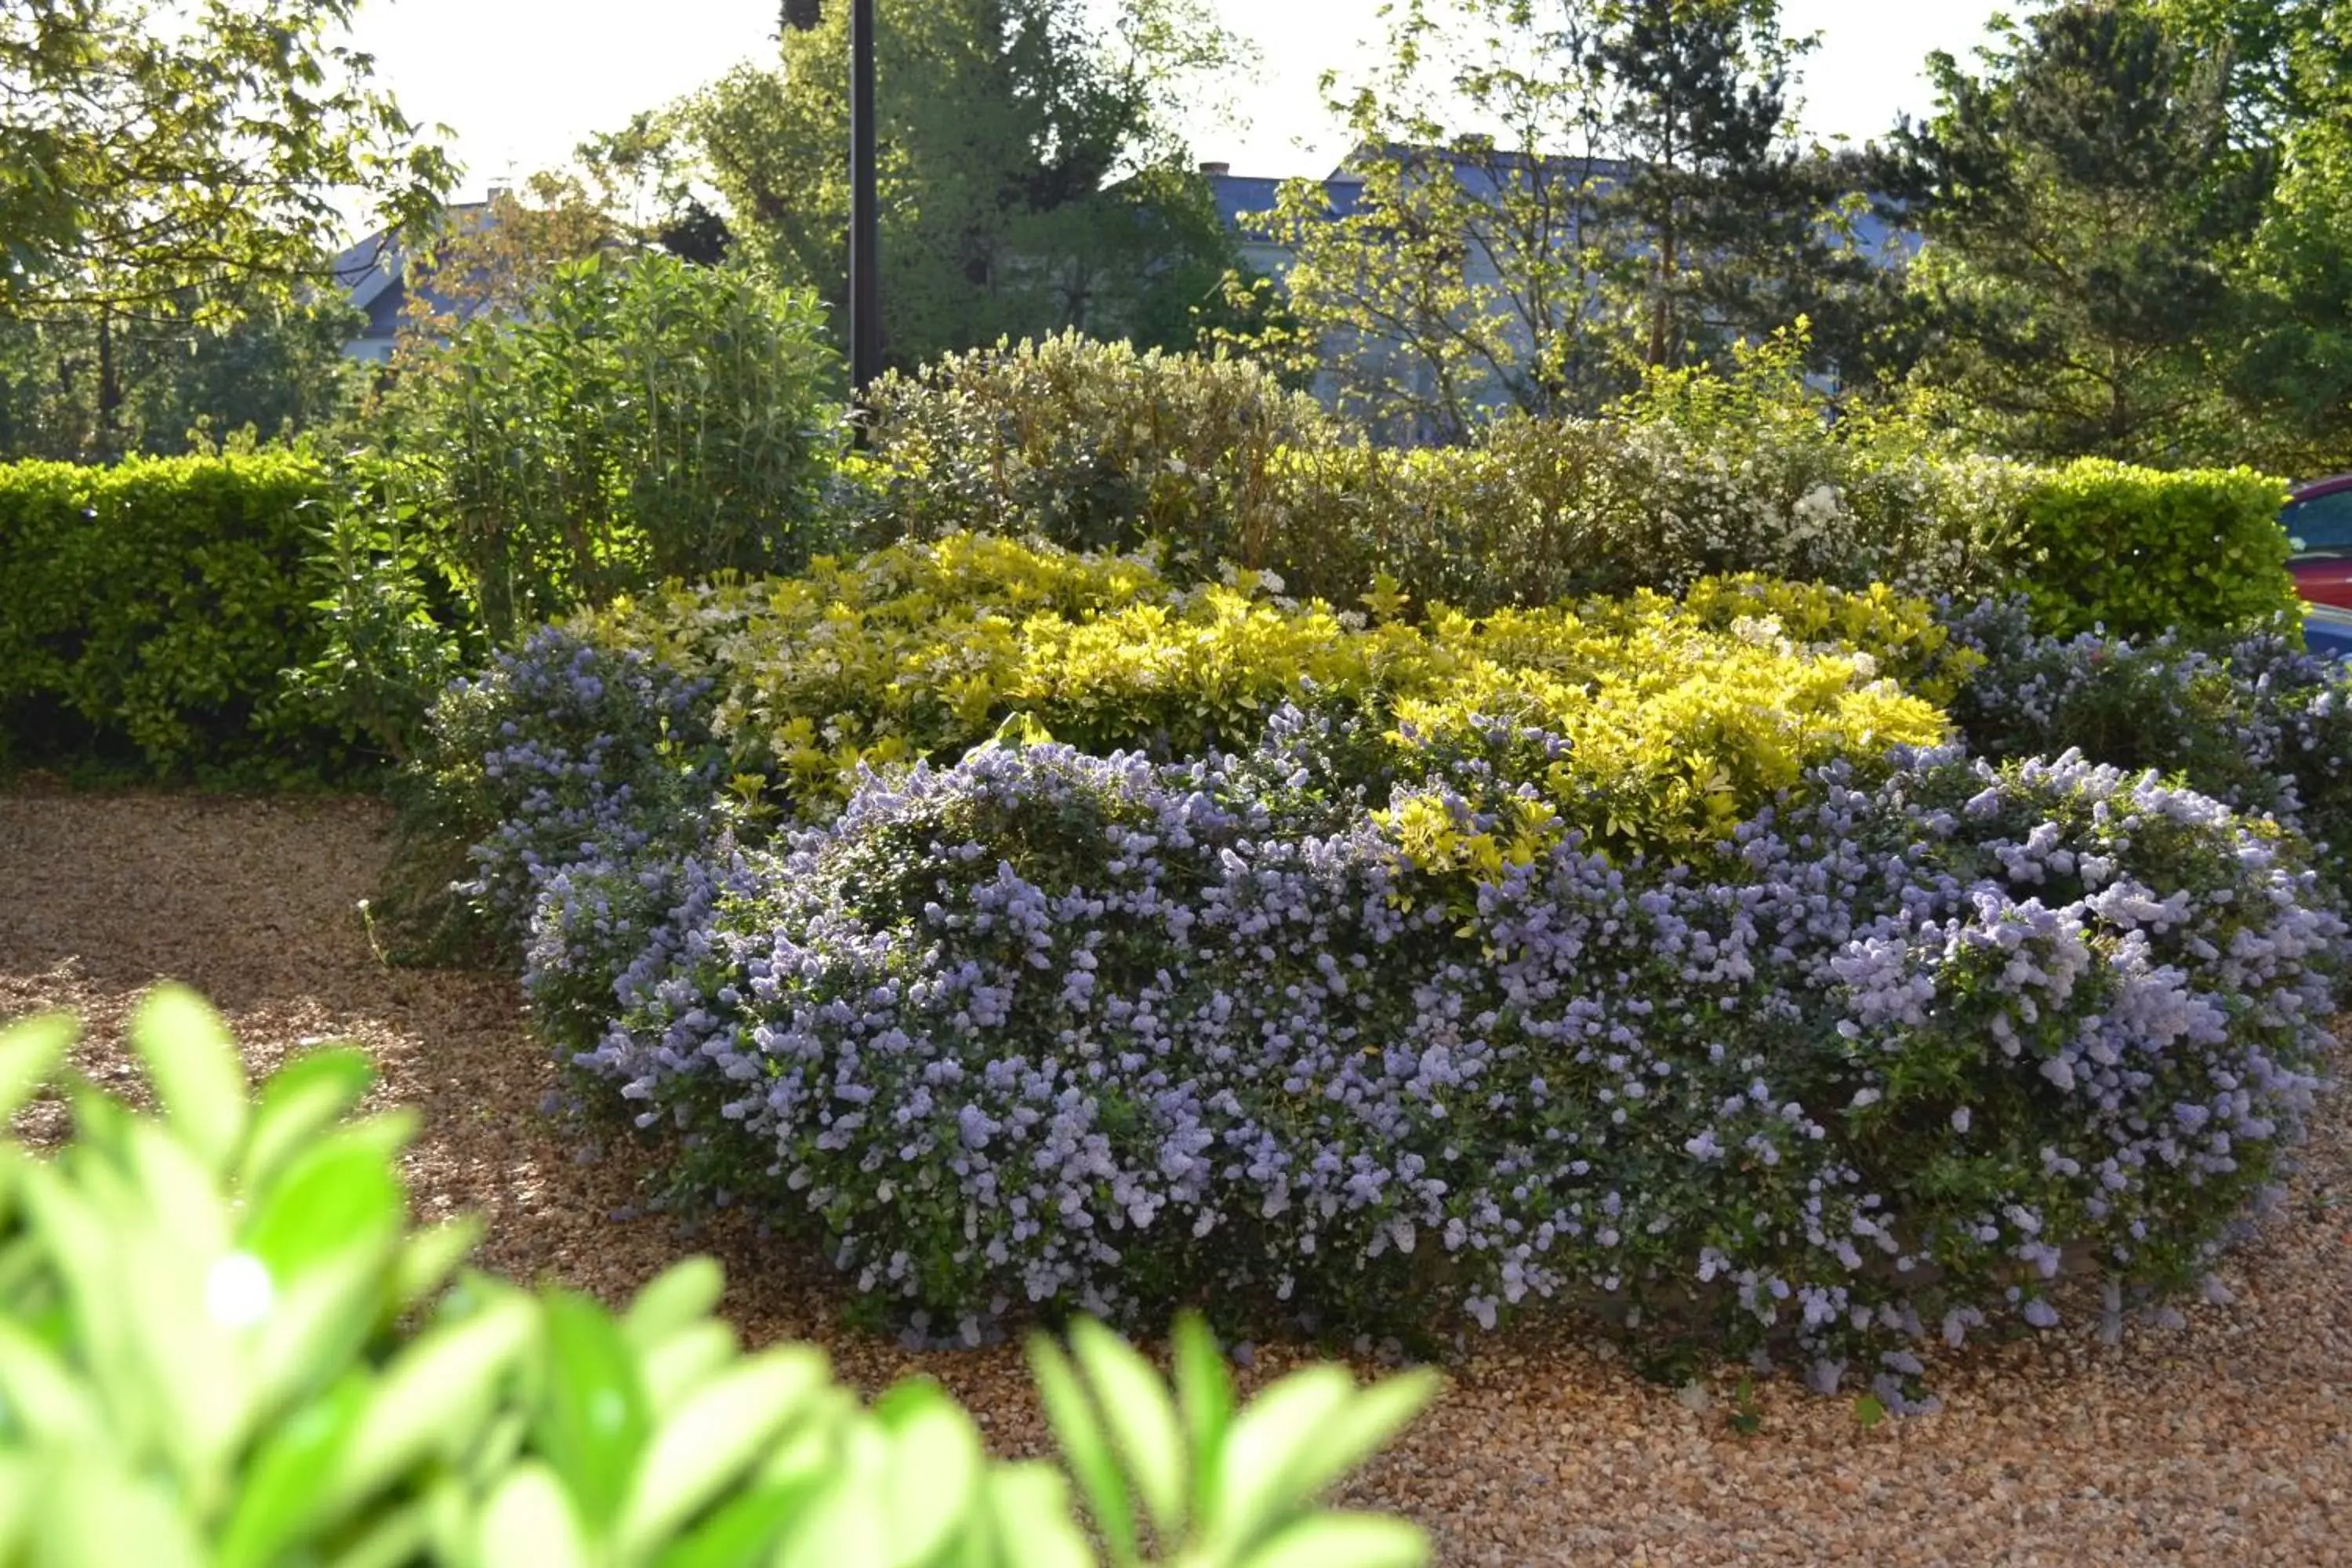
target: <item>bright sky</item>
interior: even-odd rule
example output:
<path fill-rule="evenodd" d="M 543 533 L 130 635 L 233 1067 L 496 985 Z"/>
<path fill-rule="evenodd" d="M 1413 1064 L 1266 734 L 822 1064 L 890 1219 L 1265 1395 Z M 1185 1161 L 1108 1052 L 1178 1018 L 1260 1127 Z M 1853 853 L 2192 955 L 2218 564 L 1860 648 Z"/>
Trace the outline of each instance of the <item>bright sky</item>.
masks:
<path fill-rule="evenodd" d="M 712 80 L 740 60 L 772 57 L 778 0 L 362 0 L 354 41 L 376 57 L 378 80 L 393 90 L 412 120 L 451 126 L 467 172 L 459 195 L 477 196 L 484 184 L 563 163 L 577 142 Z M 1230 30 L 1256 47 L 1257 79 L 1233 93 L 1247 125 L 1204 122 L 1190 128 L 1197 156 L 1230 162 L 1236 173 L 1277 175 L 1324 172 L 1341 149 L 1341 139 L 1322 110 L 1316 85 L 1320 71 L 1367 58 L 1364 42 L 1380 37 L 1379 0 L 1210 0 Z M 1866 138 L 1888 128 L 1898 110 L 1925 111 L 1929 103 L 1919 64 L 1932 48 L 1966 56 L 1997 4 L 1973 0 L 1783 0 L 1783 27 L 1791 34 L 1821 31 L 1823 44 L 1804 64 L 1805 124 L 1815 135 Z"/>

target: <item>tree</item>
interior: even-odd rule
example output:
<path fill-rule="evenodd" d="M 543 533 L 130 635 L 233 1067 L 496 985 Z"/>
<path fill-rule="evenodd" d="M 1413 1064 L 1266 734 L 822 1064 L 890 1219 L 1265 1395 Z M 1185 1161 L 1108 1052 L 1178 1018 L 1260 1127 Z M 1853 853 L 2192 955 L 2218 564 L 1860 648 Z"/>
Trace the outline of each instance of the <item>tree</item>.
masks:
<path fill-rule="evenodd" d="M 1609 297 L 1635 337 L 1646 370 L 1724 363 L 1731 344 L 1807 317 L 1820 331 L 1837 318 L 1833 300 L 1871 277 L 1874 262 L 1836 243 L 1835 210 L 1859 191 L 1856 163 L 1801 152 L 1789 133 L 1793 64 L 1815 41 L 1786 39 L 1778 29 L 1777 0 L 1622 0 L 1604 8 L 1593 65 L 1611 99 L 1602 125 L 1622 174 L 1596 193 L 1595 210 L 1616 239 L 1603 254 Z"/>
<path fill-rule="evenodd" d="M 1811 316 L 1823 353 L 1835 353 L 1847 299 L 1868 292 L 1873 266 L 1850 245 L 1841 213 L 1852 169 L 1795 144 L 1785 114 L 1791 63 L 1806 46 L 1781 37 L 1770 0 L 1412 0 L 1394 20 L 1384 73 L 1342 96 L 1329 76 L 1324 88 L 1354 132 L 1349 210 L 1338 212 L 1321 183 L 1291 182 L 1266 224 L 1295 258 L 1286 280 L 1296 331 L 1265 345 L 1294 364 L 1320 363 L 1349 410 L 1398 436 L 1454 441 L 1498 408 L 1543 415 L 1592 411 L 1637 384 L 1645 369 L 1726 363 L 1732 345 Z"/>
<path fill-rule="evenodd" d="M 364 394 L 364 370 L 342 353 L 361 320 L 339 297 L 258 308 L 224 326 L 199 325 L 184 313 L 107 321 L 105 345 L 117 400 L 110 418 L 100 416 L 100 318 L 89 316 L 0 321 L 0 461 L 28 458 L 89 462 L 136 453 L 169 455 L 249 432 L 262 439 L 282 438 L 331 427 L 353 413 Z"/>
<path fill-rule="evenodd" d="M 2239 264 L 2264 224 L 2279 171 L 2276 152 L 2247 102 L 2236 101 L 2227 53 L 2200 50 L 2151 6 L 2076 2 L 2004 26 L 1973 74 L 1945 54 L 1930 58 L 1939 107 L 1926 126 L 1903 126 L 1895 142 L 1908 162 L 1912 213 L 1930 245 L 1913 274 L 1932 335 L 1920 377 L 1942 391 L 1958 426 L 1978 441 L 2022 455 L 2054 458 L 2088 454 L 2159 464 L 2244 458 L 2244 432 L 2227 384 L 2249 307 Z"/>
<path fill-rule="evenodd" d="M 1190 340 L 1187 302 L 1208 297 L 1231 259 L 1228 241 L 1175 129 L 1173 94 L 1225 64 L 1230 44 L 1192 0 L 1123 0 L 1107 26 L 1084 0 L 880 0 L 877 32 L 885 349 L 889 363 L 910 367 L 945 352 L 1069 328 L 1150 342 Z M 699 179 L 716 193 L 731 239 L 770 257 L 786 280 L 815 289 L 838 319 L 845 310 L 847 220 L 846 5 L 824 6 L 813 30 L 785 29 L 779 68 L 741 68 L 662 117 L 667 142 L 641 126 L 625 149 L 640 168 L 667 161 L 673 220 L 682 245 L 709 235 L 707 208 L 698 226 L 684 194 Z"/>
<path fill-rule="evenodd" d="M 419 221 L 446 188 L 450 169 L 439 148 L 422 142 L 390 97 L 369 85 L 370 60 L 338 42 L 356 0 L 15 0 L 0 8 L 0 320 L 85 324 L 91 335 L 100 447 L 112 447 L 126 395 L 125 336 L 182 321 L 215 328 L 261 302 L 286 303 L 319 283 L 341 219 L 333 202 L 339 189 L 370 190 L 391 223 Z"/>
<path fill-rule="evenodd" d="M 2277 179 L 2252 239 L 2231 262 L 2242 285 L 2226 376 L 2245 422 L 2246 455 L 2279 472 L 2309 475 L 2352 468 L 2352 5 L 2344 0 L 2151 0 L 2152 9 L 2200 56 L 2222 62 L 2233 141 L 2275 150 Z"/>
<path fill-rule="evenodd" d="M 592 192 L 576 174 L 545 171 L 530 176 L 521 194 L 498 189 L 479 207 L 446 213 L 406 268 L 411 287 L 404 307 L 404 336 L 418 343 L 446 339 L 465 323 L 478 319 L 511 320 L 530 310 L 560 268 L 610 249 L 625 247 L 633 237 L 612 214 L 610 191 Z"/>

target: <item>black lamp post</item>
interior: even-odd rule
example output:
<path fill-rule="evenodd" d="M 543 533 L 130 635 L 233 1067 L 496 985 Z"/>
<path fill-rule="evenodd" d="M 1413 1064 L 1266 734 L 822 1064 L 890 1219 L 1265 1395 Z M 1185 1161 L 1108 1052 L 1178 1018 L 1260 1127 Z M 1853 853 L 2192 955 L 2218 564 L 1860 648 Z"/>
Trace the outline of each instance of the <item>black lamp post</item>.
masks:
<path fill-rule="evenodd" d="M 849 323 L 853 390 L 860 395 L 881 372 L 881 322 L 879 314 L 875 56 L 875 0 L 851 0 L 851 68 L 849 91 L 851 128 L 851 197 Z"/>
<path fill-rule="evenodd" d="M 851 59 L 849 82 L 851 195 L 848 310 L 852 391 L 860 395 L 881 372 L 881 331 L 878 280 L 878 201 L 876 174 L 875 0 L 849 0 Z M 820 0 L 782 0 L 782 17 L 785 26 L 806 31 L 818 24 Z"/>

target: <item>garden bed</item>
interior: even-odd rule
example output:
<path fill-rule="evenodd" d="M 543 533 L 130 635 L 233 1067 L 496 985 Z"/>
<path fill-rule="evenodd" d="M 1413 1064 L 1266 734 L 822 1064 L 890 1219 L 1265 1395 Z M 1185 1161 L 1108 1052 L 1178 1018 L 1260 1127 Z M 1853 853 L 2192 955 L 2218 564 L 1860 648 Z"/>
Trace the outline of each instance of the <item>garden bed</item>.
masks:
<path fill-rule="evenodd" d="M 1813 1562 L 1848 1557 L 1866 1540 L 1875 1559 L 1906 1563 L 2038 1560 L 2340 1563 L 2352 1495 L 2352 1154 L 2337 1116 L 2323 1113 L 2284 1206 L 2220 1268 L 2233 1302 L 2189 1304 L 2181 1328 L 2131 1327 L 2118 1347 L 2103 1346 L 2088 1315 L 2017 1343 L 1930 1358 L 1942 1413 L 1861 1427 L 1850 1402 L 1815 1399 L 1791 1376 L 1754 1384 L 1755 1433 L 1742 1436 L 1734 1373 L 1678 1391 L 1643 1381 L 1595 1341 L 1572 1331 L 1509 1331 L 1468 1338 L 1449 1367 L 1454 1387 L 1355 1488 L 1351 1501 L 1404 1511 L 1433 1529 L 1442 1563 Z M 94 1021 L 81 1064 L 110 1081 L 131 1077 L 115 1033 L 128 999 L 153 978 L 174 974 L 217 996 L 248 1051 L 268 1060 L 320 1035 L 357 1037 L 384 1069 L 383 1100 L 417 1106 L 425 1126 L 409 1173 L 425 1216 L 475 1207 L 490 1219 L 483 1263 L 525 1279 L 550 1274 L 616 1299 L 685 1251 L 716 1249 L 732 1281 L 725 1310 L 751 1340 L 818 1339 L 852 1381 L 871 1390 L 919 1369 L 936 1374 L 967 1403 L 1002 1451 L 1041 1447 L 1026 1373 L 1012 1348 L 920 1353 L 842 1326 L 845 1290 L 823 1261 L 762 1240 L 737 1216 L 689 1234 L 659 1217 L 633 1216 L 633 1170 L 623 1162 L 587 1163 L 538 1112 L 555 1075 L 524 1026 L 519 990 L 501 979 L 382 967 L 352 908 L 373 886 L 384 855 L 384 813 L 362 803 L 20 795 L 0 799 L 0 1016 L 73 1005 Z M 1252 1381 L 1326 1347 L 1262 1346 Z"/>

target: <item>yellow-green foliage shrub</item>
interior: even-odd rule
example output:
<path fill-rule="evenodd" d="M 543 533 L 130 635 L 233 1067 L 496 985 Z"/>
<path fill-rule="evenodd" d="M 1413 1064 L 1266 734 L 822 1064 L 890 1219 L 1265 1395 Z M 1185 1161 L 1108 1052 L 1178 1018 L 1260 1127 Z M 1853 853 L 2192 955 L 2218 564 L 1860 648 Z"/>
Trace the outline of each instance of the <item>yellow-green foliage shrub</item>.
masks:
<path fill-rule="evenodd" d="M 1365 595 L 1370 613 L 1277 598 L 1261 577 L 1183 589 L 1142 558 L 1081 555 L 992 538 L 956 536 L 929 546 L 902 545 L 852 563 L 820 561 L 806 576 L 672 588 L 583 622 L 600 642 L 639 649 L 713 685 L 714 724 L 743 773 L 795 816 L 822 815 L 853 788 L 860 767 L 955 757 L 1018 715 L 1086 751 L 1141 750 L 1170 758 L 1250 745 L 1282 704 L 1339 720 L 1373 762 L 1433 747 L 1474 752 L 1497 720 L 1532 725 L 1557 742 L 1543 757 L 1503 759 L 1506 782 L 1531 785 L 1559 808 L 1560 822 L 1622 846 L 1668 847 L 1717 836 L 1811 768 L 1838 758 L 1874 760 L 1896 744 L 1931 744 L 1946 733 L 1942 712 L 1881 670 L 1881 659 L 1841 631 L 1921 658 L 1941 637 L 1919 603 L 1755 583 L 1702 586 L 1696 610 L 1662 595 L 1475 617 L 1442 608 L 1408 622 L 1391 588 Z"/>

